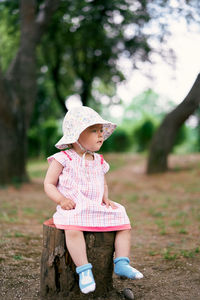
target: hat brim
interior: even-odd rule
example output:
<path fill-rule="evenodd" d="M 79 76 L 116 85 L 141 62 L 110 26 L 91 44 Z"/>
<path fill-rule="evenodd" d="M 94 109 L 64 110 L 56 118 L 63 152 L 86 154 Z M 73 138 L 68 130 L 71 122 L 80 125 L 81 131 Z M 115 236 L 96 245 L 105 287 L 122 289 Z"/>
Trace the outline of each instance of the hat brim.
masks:
<path fill-rule="evenodd" d="M 100 119 L 99 121 L 94 123 L 94 122 L 89 123 L 85 126 L 81 128 L 80 127 L 80 132 L 74 137 L 69 139 L 68 137 L 64 135 L 55 145 L 55 147 L 61 150 L 64 149 L 68 148 L 69 146 L 70 145 L 78 141 L 80 134 L 87 128 L 96 124 L 102 124 L 103 126 L 103 135 L 104 141 L 111 135 L 117 126 L 116 124 L 107 121 L 102 119 L 102 122 Z"/>

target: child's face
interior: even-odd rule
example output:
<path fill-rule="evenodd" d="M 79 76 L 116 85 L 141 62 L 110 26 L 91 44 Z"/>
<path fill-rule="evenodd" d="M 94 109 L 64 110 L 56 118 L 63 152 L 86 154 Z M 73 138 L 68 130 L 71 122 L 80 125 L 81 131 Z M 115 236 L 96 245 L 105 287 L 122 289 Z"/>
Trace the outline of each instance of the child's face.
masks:
<path fill-rule="evenodd" d="M 98 151 L 101 147 L 103 143 L 104 139 L 103 138 L 103 125 L 99 124 L 95 124 L 87 128 L 80 134 L 79 141 L 83 147 L 91 151 Z"/>

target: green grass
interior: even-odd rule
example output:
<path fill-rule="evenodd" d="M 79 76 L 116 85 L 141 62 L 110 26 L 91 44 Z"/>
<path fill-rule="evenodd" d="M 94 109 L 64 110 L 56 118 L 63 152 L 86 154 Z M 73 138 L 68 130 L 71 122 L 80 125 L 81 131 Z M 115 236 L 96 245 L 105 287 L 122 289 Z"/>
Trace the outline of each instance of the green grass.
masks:
<path fill-rule="evenodd" d="M 185 228 L 181 228 L 179 231 L 180 234 L 188 234 L 187 230 Z"/>
<path fill-rule="evenodd" d="M 5 259 L 5 258 L 0 257 L 0 263 L 6 260 Z"/>
<path fill-rule="evenodd" d="M 27 166 L 27 171 L 30 178 L 44 178 L 45 175 L 48 167 L 48 164 L 46 160 L 44 159 L 38 159 L 36 160 L 29 160 Z"/>
<path fill-rule="evenodd" d="M 155 251 L 151 250 L 147 253 L 151 256 L 156 256 L 158 253 Z"/>
<path fill-rule="evenodd" d="M 4 211 L 0 212 L 0 221 L 10 223 L 17 223 L 18 221 L 18 217 L 13 216 L 13 215 L 12 211 L 10 214 L 10 212 L 8 213 Z"/>
<path fill-rule="evenodd" d="M 160 218 L 164 217 L 166 213 L 161 211 L 157 211 L 154 209 L 150 209 L 149 213 L 154 217 L 156 218 Z"/>
<path fill-rule="evenodd" d="M 134 203 L 138 202 L 139 199 L 139 195 L 134 193 L 135 194 L 131 194 L 125 195 L 125 197 L 130 203 Z"/>
<path fill-rule="evenodd" d="M 188 215 L 188 213 L 184 211 L 179 211 L 181 212 L 178 212 L 177 216 L 180 217 L 187 217 Z"/>
<path fill-rule="evenodd" d="M 17 237 L 15 238 L 25 237 L 25 235 L 20 232 L 17 232 L 13 233 L 9 232 L 3 235 L 5 236 L 3 237 L 10 238 Z"/>
<path fill-rule="evenodd" d="M 171 253 L 173 252 L 169 249 L 164 249 L 163 254 L 163 258 L 167 260 L 175 260 L 176 259 L 178 255 L 175 253 Z"/>
<path fill-rule="evenodd" d="M 186 258 L 193 258 L 195 254 L 195 252 L 193 251 L 185 250 L 181 250 L 180 253 L 180 255 Z"/>
<path fill-rule="evenodd" d="M 162 251 L 162 257 L 166 260 L 175 260 L 179 258 L 185 258 L 190 259 L 188 258 L 193 258 L 200 253 L 200 248 L 198 247 L 197 247 L 194 249 L 189 250 L 185 249 L 176 250 L 176 251 L 171 248 L 173 247 L 168 247 Z"/>
<path fill-rule="evenodd" d="M 35 215 L 37 212 L 35 208 L 31 207 L 24 207 L 23 210 L 24 214 L 29 216 L 30 215 Z"/>
<path fill-rule="evenodd" d="M 171 226 L 174 227 L 179 227 L 183 225 L 183 222 L 180 220 L 174 219 L 176 220 L 172 220 L 170 223 Z"/>
<path fill-rule="evenodd" d="M 166 225 L 164 220 L 162 219 L 157 219 L 156 218 L 155 223 L 158 227 L 160 236 L 161 235 L 166 235 L 167 233 Z"/>
<path fill-rule="evenodd" d="M 22 260 L 22 258 L 23 260 L 22 255 L 14 255 L 13 258 L 15 260 Z"/>
<path fill-rule="evenodd" d="M 14 237 L 20 238 L 21 237 L 25 237 L 25 235 L 23 233 L 19 232 L 15 232 Z"/>
<path fill-rule="evenodd" d="M 122 167 L 127 163 L 127 159 L 125 154 L 118 155 L 114 154 L 114 156 L 110 155 L 111 154 L 106 154 L 105 153 L 104 157 L 107 162 L 108 160 L 108 162 L 110 166 L 110 170 L 108 171 L 114 171 Z M 107 156 L 107 155 L 108 155 L 108 159 Z"/>

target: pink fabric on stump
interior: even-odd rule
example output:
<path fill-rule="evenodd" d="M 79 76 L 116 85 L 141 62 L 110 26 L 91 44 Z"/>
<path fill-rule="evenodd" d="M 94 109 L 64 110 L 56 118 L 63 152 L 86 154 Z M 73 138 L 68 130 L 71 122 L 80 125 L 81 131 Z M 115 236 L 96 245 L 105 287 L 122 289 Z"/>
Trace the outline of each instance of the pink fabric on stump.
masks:
<path fill-rule="evenodd" d="M 85 160 L 72 149 L 71 149 L 54 154 L 48 158 L 49 163 L 55 158 L 63 167 L 62 173 L 60 174 L 57 186 L 58 190 L 67 198 L 72 199 L 76 204 L 75 209 L 69 210 L 63 210 L 59 204 L 57 207 L 56 212 L 53 216 L 53 221 L 56 227 L 62 229 L 70 229 L 86 231 L 113 231 L 127 229 L 131 228 L 129 219 L 123 206 L 115 202 L 117 209 L 108 208 L 104 205 L 102 205 L 102 201 L 104 190 L 104 175 L 109 169 L 108 163 L 103 159 L 101 155 L 94 153 L 94 160 Z"/>

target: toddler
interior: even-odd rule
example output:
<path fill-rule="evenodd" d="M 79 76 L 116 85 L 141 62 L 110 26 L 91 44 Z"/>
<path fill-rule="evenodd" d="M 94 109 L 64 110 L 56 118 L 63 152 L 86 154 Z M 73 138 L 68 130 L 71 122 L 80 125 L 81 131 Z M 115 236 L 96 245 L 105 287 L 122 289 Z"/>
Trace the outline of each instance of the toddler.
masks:
<path fill-rule="evenodd" d="M 101 118 L 99 114 L 89 107 L 82 106 L 70 110 L 66 115 L 63 122 L 63 136 L 55 146 L 61 151 L 47 158 L 50 164 L 44 182 L 44 188 L 46 193 L 57 205 L 56 211 L 53 217 L 54 224 L 57 228 L 65 230 L 66 244 L 68 250 L 76 267 L 76 271 L 79 275 L 79 286 L 82 293 L 86 294 L 95 290 L 96 285 L 92 272 L 92 265 L 88 262 L 85 241 L 83 231 L 116 231 L 115 246 L 114 272 L 118 275 L 133 279 L 139 279 L 143 277 L 142 273 L 130 266 L 129 261 L 130 250 L 131 228 L 129 219 L 123 206 L 108 199 L 108 189 L 105 176 L 109 169 L 108 163 L 104 160 L 102 155 L 94 153 L 100 150 L 103 143 L 112 133 L 116 127 L 116 125 Z"/>

